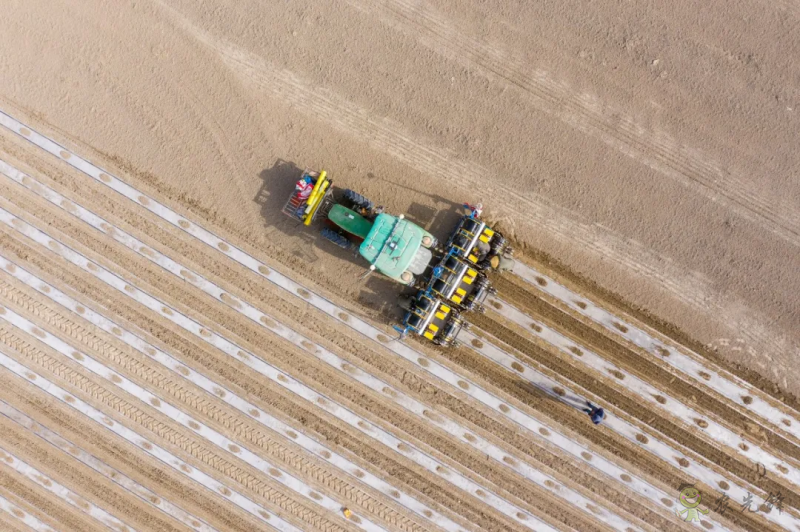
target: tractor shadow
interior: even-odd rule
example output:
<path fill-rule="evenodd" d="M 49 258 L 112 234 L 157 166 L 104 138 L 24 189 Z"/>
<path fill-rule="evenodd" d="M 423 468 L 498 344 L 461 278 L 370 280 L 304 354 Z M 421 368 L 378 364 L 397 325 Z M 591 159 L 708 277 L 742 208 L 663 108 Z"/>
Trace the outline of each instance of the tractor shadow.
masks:
<path fill-rule="evenodd" d="M 266 234 L 273 238 L 286 237 L 290 246 L 286 251 L 307 263 L 314 263 L 326 254 L 340 257 L 345 260 L 353 260 L 353 253 L 338 247 L 325 239 L 319 234 L 320 224 L 316 223 L 306 227 L 301 221 L 290 218 L 282 212 L 304 170 L 295 163 L 278 158 L 272 166 L 260 172 L 261 185 L 254 199 L 260 207 L 260 212 L 265 224 Z"/>

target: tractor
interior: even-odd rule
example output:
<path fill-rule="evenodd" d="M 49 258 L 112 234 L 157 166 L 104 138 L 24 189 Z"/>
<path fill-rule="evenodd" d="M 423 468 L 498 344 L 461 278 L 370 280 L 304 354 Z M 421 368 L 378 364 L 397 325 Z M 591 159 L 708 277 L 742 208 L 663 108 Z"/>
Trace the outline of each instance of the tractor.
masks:
<path fill-rule="evenodd" d="M 357 246 L 358 254 L 370 264 L 369 270 L 378 272 L 395 281 L 407 286 L 413 286 L 418 277 L 425 273 L 433 257 L 432 250 L 439 242 L 432 234 L 406 219 L 403 215 L 395 216 L 383 212 L 381 207 L 374 207 L 373 203 L 352 190 L 342 190 L 338 199 L 334 199 L 331 183 L 324 171 L 317 173 L 305 171 L 284 209 L 285 213 L 309 226 L 320 214 L 325 216 L 325 225 L 321 231 L 322 236 L 344 249 L 352 250 Z"/>
<path fill-rule="evenodd" d="M 399 302 L 405 313 L 402 327 L 395 327 L 401 334 L 401 339 L 411 332 L 440 346 L 458 345 L 456 338 L 461 329 L 469 327 L 463 316 L 468 311 L 483 312 L 485 299 L 495 291 L 486 273 L 493 270 L 502 271 L 513 267 L 512 251 L 504 237 L 480 219 L 481 207 L 465 204 L 468 214 L 462 217 L 443 248 L 438 247 L 439 242 L 433 235 L 404 217 L 388 214 L 360 194 L 351 190 L 335 190 L 325 171 L 313 172 L 305 170 L 283 210 L 286 215 L 308 226 L 318 220 L 324 220 L 321 236 L 342 248 L 353 251 L 369 263 L 367 275 L 375 271 L 403 285 L 417 289 L 413 296 L 401 296 Z"/>

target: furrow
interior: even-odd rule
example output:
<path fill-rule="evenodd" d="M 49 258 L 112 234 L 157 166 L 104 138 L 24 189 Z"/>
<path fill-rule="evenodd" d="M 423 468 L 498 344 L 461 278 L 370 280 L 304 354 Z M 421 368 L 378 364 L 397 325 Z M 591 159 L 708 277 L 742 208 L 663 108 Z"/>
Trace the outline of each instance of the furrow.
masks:
<path fill-rule="evenodd" d="M 68 454 L 96 472 L 115 483 L 128 492 L 133 494 L 146 503 L 158 509 L 166 515 L 200 532 L 219 532 L 206 523 L 153 492 L 122 473 L 106 464 L 72 442 L 66 440 L 29 417 L 4 401 L 0 400 L 0 413 L 53 446 Z"/>
<path fill-rule="evenodd" d="M 24 511 L 19 507 L 0 494 L 0 508 L 7 514 L 6 518 L 23 524 L 29 529 L 38 532 L 56 532 L 53 528 L 41 521 L 31 514 Z"/>
<path fill-rule="evenodd" d="M 691 468 L 690 474 L 707 485 L 716 487 L 730 486 L 727 491 L 744 499 L 751 492 L 680 450 L 680 445 L 674 441 L 655 437 L 651 434 L 645 436 L 639 428 L 606 410 L 606 418 L 602 424 L 626 439 L 632 444 L 659 458 L 666 463 L 672 465 L 676 464 L 687 471 Z M 511 355 L 502 348 L 484 338 L 479 338 L 467 330 L 461 333 L 466 345 L 482 356 L 505 368 L 510 372 L 521 375 L 529 382 L 555 399 L 579 409 L 586 405 L 586 399 L 543 373 L 519 362 L 518 358 Z M 800 527 L 800 521 L 788 512 L 769 512 L 763 514 L 766 519 L 783 527 Z M 765 503 L 765 498 L 754 495 L 753 499 L 759 507 Z M 523 371 L 518 371 L 519 366 Z"/>
<path fill-rule="evenodd" d="M 122 532 L 135 531 L 135 529 L 129 526 L 111 514 L 93 504 L 50 478 L 4 449 L 0 446 L 0 459 L 4 462 L 4 466 L 12 469 L 56 496 L 60 499 L 79 509 L 107 527 Z"/>
<path fill-rule="evenodd" d="M 100 411 L 48 380 L 15 361 L 8 353 L 12 351 L 3 341 L 0 345 L 0 365 L 57 400 L 96 422 L 174 470 L 200 484 L 217 495 L 223 497 L 264 523 L 282 532 L 301 532 L 298 528 L 239 493 L 178 458 L 165 449 L 146 440 L 130 429 L 110 419 Z M 55 372 L 61 376 L 67 376 L 74 373 L 63 365 L 55 363 L 56 368 Z M 126 414 L 132 410 L 117 398 L 113 406 Z M 97 397 L 109 396 L 106 392 L 95 385 L 92 390 Z M 41 358 L 47 357 L 43 353 L 38 352 Z M 8 338 L 8 332 L 2 336 Z"/>
<path fill-rule="evenodd" d="M 656 438 L 651 434 L 642 438 L 642 431 L 632 424 L 606 410 L 606 418 L 602 424 L 638 447 L 659 458 L 668 464 L 676 463 L 697 479 L 709 486 L 729 486 L 732 493 L 740 494 L 742 499 L 751 492 L 678 449 L 677 441 Z M 463 336 L 467 345 L 482 356 L 502 366 L 512 373 L 519 373 L 515 366 L 523 368 L 522 374 L 527 381 L 554 398 L 576 408 L 585 407 L 586 399 L 543 373 L 519 362 L 518 358 L 511 355 L 485 338 L 480 339 L 470 332 L 464 332 Z M 788 512 L 769 512 L 764 514 L 768 520 L 787 528 L 800 526 L 800 521 Z M 760 507 L 766 500 L 756 495 L 752 498 Z"/>
<path fill-rule="evenodd" d="M 287 438 L 352 478 L 374 488 L 409 508 L 432 524 L 454 532 L 462 530 L 456 524 L 338 454 L 235 394 L 228 388 L 215 382 L 176 360 L 161 350 L 111 321 L 78 303 L 50 285 L 17 266 L 12 275 L 40 293 L 76 313 L 99 328 L 113 335 L 168 370 L 170 376 L 197 386 L 236 409 L 244 418 L 258 423 Z M 264 433 L 213 406 L 209 401 L 181 388 L 170 386 L 166 390 L 180 400 L 203 412 L 239 436 L 269 452 L 274 456 L 324 484 L 334 491 L 380 516 L 385 520 L 405 530 L 417 530 L 419 526 L 359 489 L 324 472 L 308 460 L 298 455 Z M 164 377 L 145 364 L 132 360 L 114 347 L 102 342 L 88 330 L 39 305 L 23 293 L 0 280 L 0 293 L 18 305 L 80 342 L 89 345 L 115 363 L 155 386 L 164 386 Z M 0 264 L 5 268 L 12 263 L 0 256 Z"/>
<path fill-rule="evenodd" d="M 652 502 L 654 506 L 666 514 L 663 501 L 672 499 L 670 495 L 646 481 L 599 456 L 593 461 L 584 457 L 593 455 L 586 448 L 563 435 L 546 427 L 540 422 L 521 410 L 503 401 L 440 364 L 403 344 L 392 340 L 389 336 L 352 314 L 345 311 L 314 292 L 273 270 L 252 256 L 196 224 L 186 219 L 152 198 L 140 192 L 43 136 L 26 128 L 8 116 L 3 123 L 12 130 L 104 185 L 148 210 L 163 220 L 194 237 L 296 297 L 301 298 L 319 310 L 404 358 L 422 370 L 442 380 L 455 389 L 460 389 L 458 382 L 463 381 L 471 385 L 464 392 L 481 402 L 501 416 L 535 434 L 547 433 L 545 439 L 596 470 L 609 475 L 615 480 L 622 478 L 629 487 Z"/>
<path fill-rule="evenodd" d="M 156 251 L 150 249 L 137 239 L 80 206 L 70 202 L 62 196 L 33 178 L 25 175 L 0 161 L 0 170 L 9 177 L 57 206 L 70 205 L 70 213 L 85 222 L 187 282 L 199 288 L 212 297 L 228 305 L 257 324 L 302 347 L 338 371 L 348 368 L 348 363 L 323 347 L 300 335 L 275 318 L 260 311 L 248 303 L 232 296 L 199 274 Z M 634 527 L 625 520 L 605 509 L 598 508 L 595 502 L 562 485 L 552 478 L 535 469 L 527 463 L 507 454 L 501 449 L 482 438 L 475 436 L 452 420 L 437 415 L 434 422 L 463 443 L 491 456 L 498 464 L 519 474 L 555 495 L 582 509 L 592 518 L 598 519 L 618 530 Z M 424 405 L 364 371 L 351 369 L 345 372 L 349 377 L 388 397 L 423 420 L 432 420 L 432 415 Z M 28 283 L 35 289 L 40 290 L 40 283 Z M 49 296 L 54 293 L 52 288 L 45 295 Z"/>
<path fill-rule="evenodd" d="M 629 390 L 655 408 L 687 423 L 687 430 L 698 431 L 753 463 L 763 464 L 767 470 L 791 483 L 798 485 L 800 473 L 792 464 L 780 459 L 751 441 L 740 436 L 710 416 L 699 412 L 644 381 L 622 368 L 604 359 L 583 345 L 573 341 L 543 323 L 525 314 L 506 301 L 493 297 L 490 301 L 493 311 L 521 327 L 527 336 L 540 339 L 558 350 L 580 366 L 606 374 L 614 376 L 618 385 Z M 516 367 L 512 361 L 510 369 L 518 371 L 522 364 L 522 375 L 534 370 L 523 363 L 516 362 Z"/>
<path fill-rule="evenodd" d="M 673 345 L 653 330 L 645 326 L 634 325 L 630 320 L 616 316 L 588 298 L 577 294 L 567 287 L 530 266 L 518 261 L 513 272 L 535 289 L 561 302 L 574 312 L 601 326 L 606 333 L 621 338 L 650 355 L 659 364 L 665 364 L 677 370 L 677 375 L 692 385 L 706 388 L 721 395 L 735 404 L 749 417 L 760 424 L 767 423 L 771 429 L 783 434 L 789 433 L 796 442 L 800 442 L 800 414 L 766 396 L 747 382 L 726 372 L 707 359 L 683 346 Z"/>
<path fill-rule="evenodd" d="M 38 328 L 34 324 L 7 308 L 0 306 L 0 320 L 4 320 L 18 328 L 36 337 L 42 342 L 64 355 L 77 361 L 80 365 L 114 386 L 125 391 L 159 411 L 175 422 L 184 426 L 220 449 L 226 450 L 311 502 L 331 512 L 337 513 L 346 506 L 308 487 L 302 480 L 276 467 L 248 449 L 240 446 L 212 428 L 189 417 L 171 404 L 147 391 L 122 375 L 108 368 L 85 353 L 76 351 L 60 339 Z M 368 531 L 378 531 L 385 530 L 364 517 L 354 513 L 351 519 L 358 527 Z M 319 523 L 326 530 L 337 530 L 332 524 Z"/>
<path fill-rule="evenodd" d="M 505 515 L 511 520 L 537 530 L 556 530 L 526 510 L 518 507 L 459 473 L 447 467 L 437 460 L 328 398 L 320 394 L 278 369 L 266 363 L 255 355 L 229 341 L 131 285 L 107 270 L 14 216 L 4 209 L 0 209 L 0 221 L 50 249 L 82 269 L 159 314 L 163 318 L 174 323 L 203 341 L 246 363 L 279 385 L 316 404 L 363 433 L 378 440 L 448 482 L 473 495 L 482 502 L 489 505 Z"/>

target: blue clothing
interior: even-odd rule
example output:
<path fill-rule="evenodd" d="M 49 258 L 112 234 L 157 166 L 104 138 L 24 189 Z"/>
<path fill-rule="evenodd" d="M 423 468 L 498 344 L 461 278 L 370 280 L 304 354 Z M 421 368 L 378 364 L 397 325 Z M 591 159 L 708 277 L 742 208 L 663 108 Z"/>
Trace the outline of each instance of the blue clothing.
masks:
<path fill-rule="evenodd" d="M 589 415 L 592 422 L 596 425 L 600 424 L 605 417 L 605 414 L 603 409 L 594 405 L 590 402 L 586 401 L 587 409 L 586 407 L 583 411 Z"/>

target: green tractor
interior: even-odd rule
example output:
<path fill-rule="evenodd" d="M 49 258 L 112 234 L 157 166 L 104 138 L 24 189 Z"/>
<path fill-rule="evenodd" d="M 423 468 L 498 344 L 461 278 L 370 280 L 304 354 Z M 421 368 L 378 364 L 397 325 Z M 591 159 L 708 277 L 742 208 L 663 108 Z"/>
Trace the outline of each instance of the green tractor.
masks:
<path fill-rule="evenodd" d="M 418 277 L 424 274 L 433 258 L 432 249 L 439 243 L 432 234 L 415 224 L 405 219 L 403 215 L 395 216 L 384 213 L 382 207 L 375 207 L 372 202 L 352 190 L 342 190 L 335 199 L 333 189 L 324 171 L 317 173 L 305 171 L 283 211 L 283 212 L 309 226 L 316 218 L 324 216 L 325 225 L 321 230 L 322 236 L 344 249 L 357 249 L 359 254 L 369 263 L 369 270 L 378 272 L 395 281 L 408 286 L 414 285 Z"/>
<path fill-rule="evenodd" d="M 504 237 L 480 220 L 481 206 L 464 205 L 468 213 L 451 233 L 443 250 L 438 248 L 438 241 L 432 234 L 403 217 L 388 214 L 361 195 L 351 190 L 334 191 L 325 171 L 317 173 L 305 171 L 283 210 L 286 215 L 308 226 L 318 219 L 325 220 L 321 233 L 324 238 L 347 250 L 353 250 L 369 263 L 368 273 L 375 271 L 406 286 L 414 286 L 419 291 L 413 296 L 401 296 L 399 304 L 406 312 L 401 327 L 394 327 L 404 337 L 411 332 L 440 346 L 456 346 L 458 333 L 470 326 L 464 319 L 464 314 L 471 311 L 483 312 L 485 299 L 494 292 L 486 273 L 493 270 L 502 271 L 513 267 L 512 251 Z"/>

